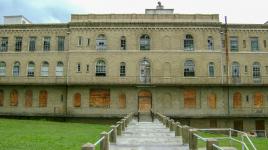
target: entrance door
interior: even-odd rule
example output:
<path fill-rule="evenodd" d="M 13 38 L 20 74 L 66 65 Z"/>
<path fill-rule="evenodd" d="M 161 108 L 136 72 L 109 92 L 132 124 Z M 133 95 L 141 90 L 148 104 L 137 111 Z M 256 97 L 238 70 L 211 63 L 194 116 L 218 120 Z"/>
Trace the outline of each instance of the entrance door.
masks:
<path fill-rule="evenodd" d="M 151 102 L 152 97 L 151 92 L 143 90 L 144 91 L 140 91 L 138 95 L 138 110 L 141 112 L 150 112 L 150 111 L 152 104 L 152 100 Z"/>

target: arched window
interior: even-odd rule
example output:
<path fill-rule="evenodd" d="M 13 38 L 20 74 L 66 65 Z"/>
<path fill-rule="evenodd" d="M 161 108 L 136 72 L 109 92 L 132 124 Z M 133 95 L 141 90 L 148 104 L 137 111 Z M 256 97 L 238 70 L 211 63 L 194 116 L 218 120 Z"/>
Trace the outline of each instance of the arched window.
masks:
<path fill-rule="evenodd" d="M 232 65 L 232 77 L 237 78 L 240 76 L 240 64 L 237 62 L 233 62 Z"/>
<path fill-rule="evenodd" d="M 63 62 L 59 61 L 58 63 L 57 61 L 56 71 L 56 75 L 57 77 L 62 76 L 63 76 L 64 70 L 64 66 Z"/>
<path fill-rule="evenodd" d="M 209 36 L 208 39 L 208 50 L 214 50 L 214 45 L 212 36 Z"/>
<path fill-rule="evenodd" d="M 195 65 L 193 61 L 191 60 L 186 60 L 184 64 L 184 76 L 187 77 L 194 77 L 195 75 Z"/>
<path fill-rule="evenodd" d="M 48 92 L 45 90 L 41 90 L 39 93 L 39 107 L 47 107 Z"/>
<path fill-rule="evenodd" d="M 143 34 L 140 38 L 140 50 L 150 50 L 150 39 L 149 35 L 145 34 Z"/>
<path fill-rule="evenodd" d="M 185 91 L 184 92 L 184 108 L 195 108 L 196 106 L 196 91 L 194 90 L 187 90 Z"/>
<path fill-rule="evenodd" d="M 259 80 L 261 77 L 261 68 L 260 70 L 261 66 L 259 62 L 254 62 L 253 65 L 253 71 L 252 69 L 253 75 L 253 79 L 255 80 Z"/>
<path fill-rule="evenodd" d="M 49 63 L 46 61 L 42 63 L 41 70 L 41 76 L 48 76 L 49 72 Z"/>
<path fill-rule="evenodd" d="M 0 62 L 0 76 L 5 76 L 6 74 L 6 63 L 4 62 Z"/>
<path fill-rule="evenodd" d="M 264 97 L 262 93 L 258 92 L 256 94 L 255 92 L 254 99 L 254 106 L 257 108 L 263 107 L 264 105 Z"/>
<path fill-rule="evenodd" d="M 17 106 L 18 104 L 18 94 L 17 89 L 16 91 L 15 89 L 11 91 L 10 94 L 10 106 Z"/>
<path fill-rule="evenodd" d="M 27 90 L 25 94 L 25 107 L 32 107 L 32 101 L 33 95 L 32 90 Z"/>
<path fill-rule="evenodd" d="M 99 34 L 96 40 L 96 50 L 106 50 L 107 46 L 107 40 L 104 34 L 100 34 L 100 36 Z"/>
<path fill-rule="evenodd" d="M 120 49 L 122 50 L 126 50 L 126 37 L 124 36 L 122 36 L 120 40 Z"/>
<path fill-rule="evenodd" d="M 98 60 L 96 64 L 96 76 L 106 76 L 106 64 L 104 60 Z"/>
<path fill-rule="evenodd" d="M 76 107 L 80 107 L 81 105 L 81 94 L 79 93 L 75 93 L 74 97 L 73 98 L 73 106 Z"/>
<path fill-rule="evenodd" d="M 33 63 L 32 61 L 28 63 L 28 67 L 27 76 L 30 77 L 34 77 L 35 67 L 34 61 Z"/>
<path fill-rule="evenodd" d="M 126 107 L 126 95 L 124 94 L 120 94 L 119 97 L 119 108 L 121 109 L 125 109 Z"/>
<path fill-rule="evenodd" d="M 144 83 L 150 83 L 150 63 L 147 59 L 143 59 L 140 63 L 140 81 Z"/>
<path fill-rule="evenodd" d="M 217 100 L 216 95 L 217 94 L 212 93 L 208 94 L 208 104 L 209 108 L 214 109 L 216 109 L 217 104 Z"/>
<path fill-rule="evenodd" d="M 210 62 L 208 67 L 208 71 L 209 77 L 214 77 L 215 75 L 215 69 L 214 71 L 215 67 L 213 62 Z"/>
<path fill-rule="evenodd" d="M 0 91 L 0 107 L 4 105 L 4 92 L 1 88 Z"/>
<path fill-rule="evenodd" d="M 185 37 L 184 42 L 184 48 L 186 51 L 190 51 L 194 50 L 194 43 L 193 36 L 189 34 L 188 33 Z"/>
<path fill-rule="evenodd" d="M 20 61 L 19 63 L 18 61 L 14 63 L 13 68 L 13 76 L 19 76 L 20 74 Z"/>
<path fill-rule="evenodd" d="M 234 92 L 233 99 L 233 108 L 241 108 L 242 104 L 242 102 L 241 97 L 242 97 L 240 92 L 236 92 L 235 94 Z"/>
<path fill-rule="evenodd" d="M 125 77 L 126 75 L 126 63 L 125 62 L 121 62 L 120 65 L 120 77 Z"/>

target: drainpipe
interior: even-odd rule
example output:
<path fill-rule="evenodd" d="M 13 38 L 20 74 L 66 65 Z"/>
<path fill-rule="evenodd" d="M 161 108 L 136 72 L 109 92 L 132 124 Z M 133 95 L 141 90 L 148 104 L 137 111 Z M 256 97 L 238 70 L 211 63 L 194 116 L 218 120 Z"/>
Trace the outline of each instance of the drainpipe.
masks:
<path fill-rule="evenodd" d="M 70 52 L 69 54 L 70 46 L 70 40 L 71 42 L 70 38 L 71 40 L 70 33 L 70 26 L 68 25 L 67 33 L 68 37 L 68 51 L 66 52 L 67 54 L 67 59 L 66 57 L 67 61 L 66 76 L 66 80 L 65 89 L 66 93 L 64 94 L 66 94 L 65 107 L 65 117 L 67 117 L 68 113 L 68 92 L 69 76 L 69 56 Z"/>
<path fill-rule="evenodd" d="M 228 31 L 227 20 L 227 16 L 225 16 L 225 45 L 226 61 L 226 65 L 227 77 L 226 75 L 227 83 L 226 81 L 227 86 L 227 90 L 228 102 L 227 100 L 228 106 L 228 117 L 230 114 L 230 101 L 229 94 L 230 96 L 229 87 L 229 52 L 228 37 Z"/>

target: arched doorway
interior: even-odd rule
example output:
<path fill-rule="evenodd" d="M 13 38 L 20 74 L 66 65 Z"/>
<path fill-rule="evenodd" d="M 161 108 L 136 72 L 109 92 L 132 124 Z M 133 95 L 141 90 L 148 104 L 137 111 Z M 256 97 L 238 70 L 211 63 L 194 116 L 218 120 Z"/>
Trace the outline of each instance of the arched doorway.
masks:
<path fill-rule="evenodd" d="M 152 96 L 151 92 L 146 90 L 143 90 L 139 92 L 138 95 L 138 108 L 139 112 L 150 112 L 150 110 L 152 106 Z"/>

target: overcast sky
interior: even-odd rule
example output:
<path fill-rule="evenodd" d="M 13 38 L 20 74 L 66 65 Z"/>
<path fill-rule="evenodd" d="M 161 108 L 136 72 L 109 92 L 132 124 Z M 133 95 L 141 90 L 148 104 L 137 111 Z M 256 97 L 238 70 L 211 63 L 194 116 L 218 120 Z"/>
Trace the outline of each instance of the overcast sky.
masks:
<path fill-rule="evenodd" d="M 93 13 L 97 14 L 102 13 L 144 13 L 145 8 L 154 8 L 157 4 L 157 0 L 0 0 L 0 16 L 2 19 L 0 19 L 0 23 L 4 23 L 3 22 L 3 16 L 14 15 L 23 15 L 34 23 L 51 23 L 68 22 L 70 19 L 70 14 L 85 13 Z M 205 13 L 220 14 L 220 21 L 224 21 L 224 16 L 228 16 L 228 23 L 255 23 L 262 24 L 268 20 L 268 0 L 161 0 L 162 4 L 167 8 L 174 8 L 176 13 L 185 13 L 189 14 L 194 13 Z"/>

